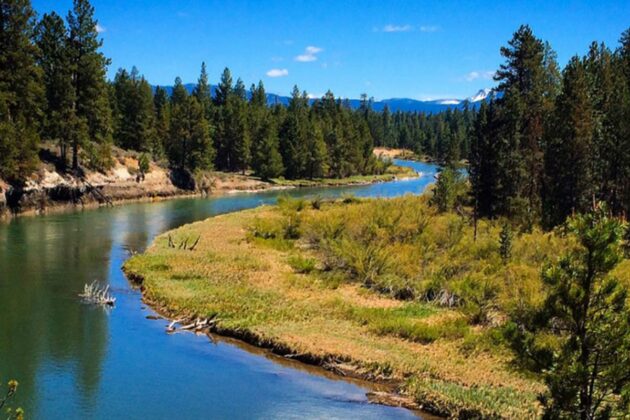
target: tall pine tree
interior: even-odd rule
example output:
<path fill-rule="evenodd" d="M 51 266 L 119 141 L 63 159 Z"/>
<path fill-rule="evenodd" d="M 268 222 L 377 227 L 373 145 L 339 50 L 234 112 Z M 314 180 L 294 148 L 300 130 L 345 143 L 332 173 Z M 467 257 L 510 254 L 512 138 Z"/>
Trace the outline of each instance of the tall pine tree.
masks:
<path fill-rule="evenodd" d="M 73 10 L 68 14 L 69 38 L 68 48 L 71 60 L 72 78 L 76 95 L 75 110 L 79 121 L 73 133 L 73 168 L 78 168 L 79 147 L 86 141 L 86 135 L 96 143 L 97 154 L 102 158 L 108 154 L 112 131 L 111 122 L 111 110 L 107 91 L 106 68 L 110 62 L 100 51 L 102 44 L 97 31 L 97 22 L 94 16 L 94 9 L 88 0 L 73 0 Z"/>
<path fill-rule="evenodd" d="M 33 41 L 35 26 L 35 15 L 29 0 L 5 0 L 0 7 L 0 176 L 13 181 L 22 180 L 34 169 L 37 161 L 37 152 L 39 139 L 38 128 L 42 113 L 41 106 L 43 100 L 42 73 L 36 62 L 38 51 Z"/>

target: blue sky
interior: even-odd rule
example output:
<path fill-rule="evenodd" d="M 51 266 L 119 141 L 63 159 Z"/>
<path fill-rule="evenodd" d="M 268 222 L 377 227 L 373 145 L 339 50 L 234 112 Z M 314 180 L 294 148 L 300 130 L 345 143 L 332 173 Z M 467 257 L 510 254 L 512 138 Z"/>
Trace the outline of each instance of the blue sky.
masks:
<path fill-rule="evenodd" d="M 339 96 L 354 98 L 365 92 L 376 98 L 406 97 L 419 99 L 468 97 L 481 88 L 492 87 L 491 75 L 501 62 L 499 50 L 521 23 L 529 23 L 538 37 L 549 41 L 557 52 L 562 66 L 575 53 L 585 53 L 591 41 L 598 40 L 615 47 L 622 31 L 630 27 L 630 1 L 453 1 L 339 0 L 299 1 L 249 0 L 235 1 L 192 0 L 93 0 L 104 44 L 104 53 L 113 60 L 108 74 L 112 78 L 118 68 L 136 65 L 152 84 L 171 84 L 177 75 L 185 82 L 197 81 L 201 61 L 206 61 L 211 82 L 215 83 L 226 65 L 248 85 L 261 79 L 269 92 L 288 94 L 294 84 L 314 95 L 319 95 L 329 89 Z M 40 14 L 53 10 L 65 16 L 72 0 L 33 0 L 33 6 Z"/>

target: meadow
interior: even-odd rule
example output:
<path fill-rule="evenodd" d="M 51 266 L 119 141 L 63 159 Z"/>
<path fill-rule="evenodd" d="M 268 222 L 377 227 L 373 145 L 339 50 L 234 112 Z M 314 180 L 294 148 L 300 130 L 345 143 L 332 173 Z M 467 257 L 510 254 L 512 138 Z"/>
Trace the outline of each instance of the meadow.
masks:
<path fill-rule="evenodd" d="M 552 232 L 512 232 L 508 252 L 500 240 L 506 224 L 501 220 L 479 220 L 476 231 L 466 213 L 438 213 L 426 196 L 360 200 L 350 196 L 334 201 L 280 199 L 279 204 L 212 218 L 182 227 L 158 237 L 145 254 L 132 257 L 124 266 L 130 277 L 141 281 L 146 301 L 173 317 L 215 319 L 214 331 L 233 336 L 336 371 L 394 384 L 398 392 L 436 415 L 529 418 L 541 415 L 537 397 L 545 388 L 539 379 L 514 363 L 502 331 L 507 320 L 522 317 L 541 304 L 545 296 L 540 274 L 542 266 L 577 245 L 559 229 Z M 630 284 L 630 265 L 626 259 L 614 272 L 625 283 Z M 169 247 L 169 241 L 176 243 L 200 237 L 194 251 Z"/>

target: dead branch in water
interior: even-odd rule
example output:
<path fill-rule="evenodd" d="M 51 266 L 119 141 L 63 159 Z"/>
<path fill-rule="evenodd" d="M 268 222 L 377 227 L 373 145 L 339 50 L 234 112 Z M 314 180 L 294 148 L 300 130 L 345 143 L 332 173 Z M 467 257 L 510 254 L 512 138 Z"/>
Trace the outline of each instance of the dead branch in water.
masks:
<path fill-rule="evenodd" d="M 116 298 L 112 296 L 109 292 L 109 284 L 104 288 L 99 287 L 96 280 L 89 284 L 85 284 L 83 293 L 78 295 L 84 300 L 89 303 L 111 306 L 114 306 Z"/>
<path fill-rule="evenodd" d="M 166 328 L 167 332 L 172 333 L 179 329 L 179 330 L 199 332 L 208 331 L 216 324 L 217 320 L 216 318 L 208 318 L 204 319 L 200 318 L 196 318 L 198 319 L 189 320 L 190 323 L 177 328 L 176 325 L 186 320 L 182 319 L 173 320 Z"/>

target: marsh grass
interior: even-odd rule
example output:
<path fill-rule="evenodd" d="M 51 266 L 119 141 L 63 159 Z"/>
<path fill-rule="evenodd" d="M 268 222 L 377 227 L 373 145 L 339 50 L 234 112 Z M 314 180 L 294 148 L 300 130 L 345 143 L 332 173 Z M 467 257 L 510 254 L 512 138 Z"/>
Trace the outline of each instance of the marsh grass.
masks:
<path fill-rule="evenodd" d="M 194 252 L 169 248 L 166 234 L 159 236 L 145 254 L 133 256 L 125 265 L 126 272 L 144 279 L 144 293 L 148 300 L 176 314 L 215 316 L 222 331 L 247 331 L 286 348 L 324 360 L 348 360 L 364 377 L 397 380 L 406 392 L 433 411 L 454 416 L 532 418 L 540 414 L 536 397 L 545 387 L 533 377 L 514 369 L 502 340 L 501 327 L 505 317 L 525 316 L 544 300 L 539 268 L 548 259 L 560 255 L 574 244 L 557 233 L 514 233 L 509 261 L 500 258 L 500 221 L 479 221 L 476 242 L 469 221 L 453 213 L 438 214 L 428 205 L 426 197 L 408 197 L 385 200 L 347 200 L 310 202 L 283 198 L 278 205 L 211 218 L 169 232 L 175 240 L 200 235 L 202 239 Z M 630 263 L 623 262 L 615 274 L 627 283 Z"/>

